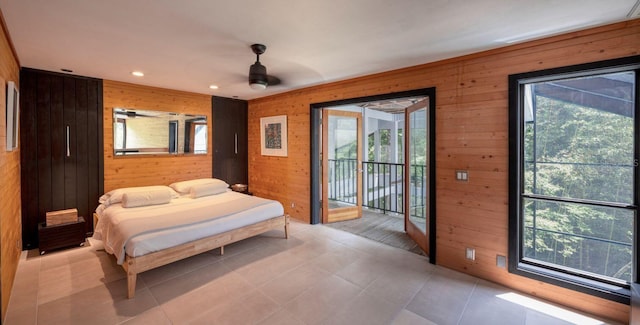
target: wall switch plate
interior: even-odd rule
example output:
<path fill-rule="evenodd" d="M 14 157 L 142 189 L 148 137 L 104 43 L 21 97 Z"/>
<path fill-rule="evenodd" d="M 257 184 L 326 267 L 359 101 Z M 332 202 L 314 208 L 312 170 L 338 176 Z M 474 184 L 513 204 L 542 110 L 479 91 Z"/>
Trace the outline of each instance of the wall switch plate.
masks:
<path fill-rule="evenodd" d="M 475 249 L 471 248 L 466 248 L 466 258 L 469 260 L 475 260 Z"/>
<path fill-rule="evenodd" d="M 506 268 L 506 256 L 501 255 L 497 255 L 496 261 L 496 265 L 501 268 Z"/>
<path fill-rule="evenodd" d="M 466 170 L 457 170 L 455 171 L 456 175 L 456 180 L 461 181 L 468 181 L 468 171 Z"/>

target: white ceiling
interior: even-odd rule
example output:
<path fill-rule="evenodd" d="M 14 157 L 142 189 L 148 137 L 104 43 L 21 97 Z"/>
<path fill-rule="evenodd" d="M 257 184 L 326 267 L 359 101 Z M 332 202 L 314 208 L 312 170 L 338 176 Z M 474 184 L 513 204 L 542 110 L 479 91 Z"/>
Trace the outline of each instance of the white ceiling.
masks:
<path fill-rule="evenodd" d="M 22 66 L 59 72 L 63 69 L 73 70 L 73 74 L 227 97 L 252 99 L 303 87 L 426 63 L 542 37 L 638 17 L 637 0 L 314 0 L 134 0 L 0 0 L 0 6 Z M 284 83 L 259 91 L 250 89 L 247 80 L 249 67 L 256 59 L 249 46 L 254 43 L 267 44 L 267 52 L 259 58 L 270 74 L 279 77 Z M 143 71 L 145 76 L 140 78 L 130 75 L 133 70 Z M 211 84 L 219 85 L 219 90 L 208 89 Z"/>

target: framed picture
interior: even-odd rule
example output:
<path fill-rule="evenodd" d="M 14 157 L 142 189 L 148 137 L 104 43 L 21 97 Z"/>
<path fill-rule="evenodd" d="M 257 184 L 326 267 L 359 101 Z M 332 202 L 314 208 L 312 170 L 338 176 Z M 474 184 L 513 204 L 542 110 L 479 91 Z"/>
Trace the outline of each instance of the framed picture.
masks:
<path fill-rule="evenodd" d="M 279 116 L 265 117 L 260 119 L 261 145 L 261 154 L 267 156 L 282 156 L 286 157 L 288 153 L 287 146 L 287 115 L 281 115 Z"/>
<path fill-rule="evenodd" d="M 14 82 L 9 81 L 7 84 L 7 89 L 6 96 L 7 100 L 6 105 L 6 151 L 12 151 L 18 147 L 18 139 L 19 135 L 18 131 L 19 125 L 19 94 Z"/>

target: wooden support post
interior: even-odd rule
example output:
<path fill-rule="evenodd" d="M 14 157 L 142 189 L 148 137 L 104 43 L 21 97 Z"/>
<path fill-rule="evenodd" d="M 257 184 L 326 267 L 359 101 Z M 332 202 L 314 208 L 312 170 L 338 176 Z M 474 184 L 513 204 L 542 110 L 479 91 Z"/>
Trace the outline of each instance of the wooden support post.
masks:
<path fill-rule="evenodd" d="M 127 277 L 128 299 L 130 299 L 134 298 L 135 294 L 137 275 L 137 274 L 132 272 L 128 272 Z"/>
<path fill-rule="evenodd" d="M 289 237 L 289 215 L 285 215 L 285 225 L 284 223 L 285 238 L 288 239 Z"/>

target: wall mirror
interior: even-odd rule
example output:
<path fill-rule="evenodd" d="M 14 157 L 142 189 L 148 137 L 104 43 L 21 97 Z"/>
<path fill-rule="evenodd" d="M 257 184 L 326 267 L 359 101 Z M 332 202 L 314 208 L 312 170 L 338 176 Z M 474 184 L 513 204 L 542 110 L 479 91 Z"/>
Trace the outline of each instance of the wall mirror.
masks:
<path fill-rule="evenodd" d="M 113 108 L 113 115 L 114 126 L 113 131 L 114 155 L 118 156 L 127 155 L 162 154 L 206 154 L 208 145 L 207 136 L 207 117 L 203 115 L 196 115 L 176 113 L 161 111 L 145 110 L 122 108 Z"/>

